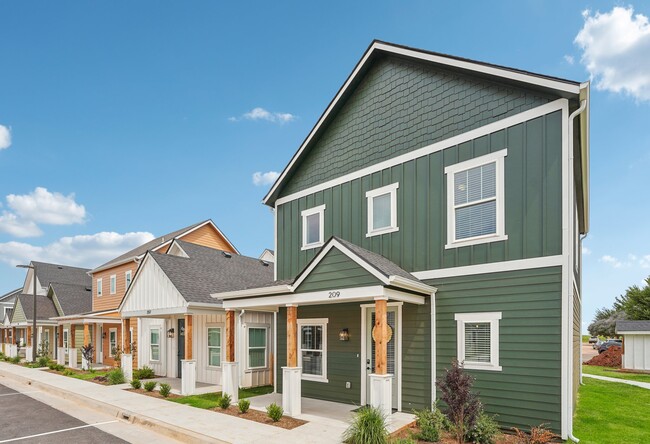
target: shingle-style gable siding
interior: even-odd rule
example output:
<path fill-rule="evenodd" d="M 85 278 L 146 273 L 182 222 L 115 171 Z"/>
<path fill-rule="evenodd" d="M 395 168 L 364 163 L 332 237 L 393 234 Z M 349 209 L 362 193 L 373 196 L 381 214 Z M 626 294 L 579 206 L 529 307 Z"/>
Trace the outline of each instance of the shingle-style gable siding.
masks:
<path fill-rule="evenodd" d="M 26 316 L 23 309 L 22 305 L 19 300 L 16 303 L 15 309 L 12 318 L 12 322 L 15 323 L 22 322 L 26 322 L 27 320 Z"/>
<path fill-rule="evenodd" d="M 522 90 L 416 62 L 390 57 L 384 57 L 374 63 L 342 108 L 329 124 L 279 195 L 284 196 L 396 156 L 474 129 L 543 104 L 553 99 Z"/>

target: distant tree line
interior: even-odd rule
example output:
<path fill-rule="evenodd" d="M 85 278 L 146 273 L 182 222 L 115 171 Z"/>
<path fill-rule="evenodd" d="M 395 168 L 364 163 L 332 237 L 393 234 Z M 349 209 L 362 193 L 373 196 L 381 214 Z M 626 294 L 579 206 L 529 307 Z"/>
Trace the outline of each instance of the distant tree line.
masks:
<path fill-rule="evenodd" d="M 604 307 L 597 310 L 593 321 L 588 327 L 589 333 L 594 336 L 601 336 L 612 337 L 616 335 L 615 330 L 617 320 L 650 320 L 650 277 L 645 279 L 645 284 L 642 288 L 636 285 L 629 287 L 623 295 L 616 297 L 613 306 L 609 308 Z"/>

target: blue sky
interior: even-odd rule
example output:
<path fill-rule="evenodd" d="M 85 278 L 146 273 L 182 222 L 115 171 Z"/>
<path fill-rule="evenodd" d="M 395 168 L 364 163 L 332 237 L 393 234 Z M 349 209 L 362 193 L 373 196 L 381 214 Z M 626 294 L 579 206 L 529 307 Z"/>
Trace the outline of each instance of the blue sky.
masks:
<path fill-rule="evenodd" d="M 60 2 L 3 1 L 0 11 L 0 293 L 22 285 L 23 273 L 12 265 L 33 258 L 92 266 L 151 237 L 211 217 L 243 253 L 256 256 L 273 242 L 272 214 L 260 201 L 269 185 L 264 181 L 282 169 L 374 38 L 581 81 L 594 77 L 591 108 L 592 223 L 584 258 L 584 309 L 587 322 L 597 307 L 609 305 L 616 295 L 650 275 L 650 244 L 647 170 L 650 166 L 650 35 L 648 3 L 624 4 L 601 1 L 539 1 L 487 2 L 249 2 L 170 1 Z"/>

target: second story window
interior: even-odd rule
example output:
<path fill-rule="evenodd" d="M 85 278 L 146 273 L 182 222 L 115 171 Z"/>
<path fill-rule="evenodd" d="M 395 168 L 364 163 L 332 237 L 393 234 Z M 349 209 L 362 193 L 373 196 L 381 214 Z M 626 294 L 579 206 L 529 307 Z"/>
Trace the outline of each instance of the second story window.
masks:
<path fill-rule="evenodd" d="M 302 250 L 314 248 L 322 246 L 324 242 L 324 217 L 325 205 L 311 208 L 301 212 L 303 237 Z"/>
<path fill-rule="evenodd" d="M 133 271 L 129 270 L 125 272 L 125 287 L 127 290 L 131 282 L 132 276 L 132 272 Z"/>
<path fill-rule="evenodd" d="M 397 220 L 397 191 L 399 184 L 395 183 L 390 185 L 379 188 L 366 192 L 367 203 L 368 207 L 368 230 L 366 236 L 367 237 L 398 231 Z"/>
<path fill-rule="evenodd" d="M 447 196 L 448 206 L 447 210 L 448 236 L 446 248 L 503 240 L 506 240 L 504 214 L 504 158 L 507 150 L 497 152 L 452 165 L 444 169 L 447 176 Z"/>
<path fill-rule="evenodd" d="M 115 294 L 116 292 L 116 275 L 111 275 L 110 278 L 110 294 Z"/>
<path fill-rule="evenodd" d="M 102 296 L 102 278 L 98 278 L 97 281 L 96 288 L 97 286 L 97 296 L 100 297 Z"/>

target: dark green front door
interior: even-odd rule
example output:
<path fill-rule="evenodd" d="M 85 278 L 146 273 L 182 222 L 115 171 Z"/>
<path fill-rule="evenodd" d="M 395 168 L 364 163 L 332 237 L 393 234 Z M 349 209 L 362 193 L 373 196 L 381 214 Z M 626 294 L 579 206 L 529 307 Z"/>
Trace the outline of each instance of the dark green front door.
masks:
<path fill-rule="evenodd" d="M 177 328 L 178 334 L 178 364 L 177 362 L 178 367 L 177 374 L 179 378 L 182 377 L 182 361 L 185 356 L 185 319 L 179 319 Z"/>

